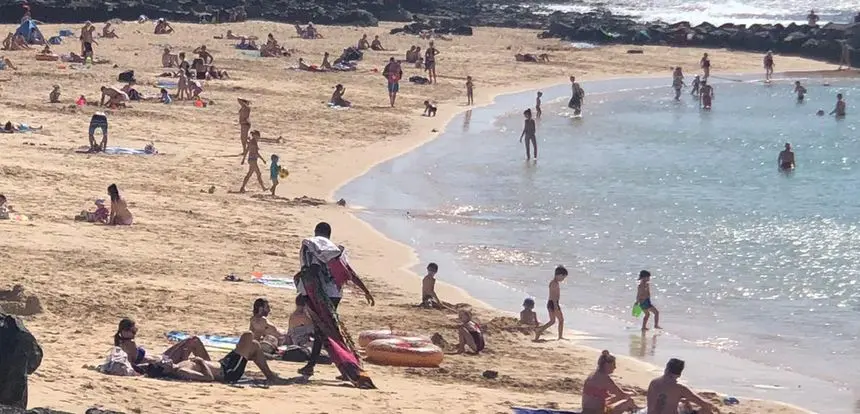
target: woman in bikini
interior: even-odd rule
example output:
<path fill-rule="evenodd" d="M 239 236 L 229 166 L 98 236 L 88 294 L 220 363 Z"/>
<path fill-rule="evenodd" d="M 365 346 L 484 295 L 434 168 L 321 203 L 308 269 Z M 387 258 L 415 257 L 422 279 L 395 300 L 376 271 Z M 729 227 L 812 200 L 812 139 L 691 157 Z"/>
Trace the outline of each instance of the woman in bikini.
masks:
<path fill-rule="evenodd" d="M 260 170 L 257 161 L 259 160 L 266 164 L 266 162 L 259 153 L 258 140 L 260 136 L 260 132 L 256 130 L 251 132 L 247 145 L 247 160 L 249 167 L 248 173 L 246 174 L 239 192 L 244 193 L 247 184 L 252 175 L 256 175 L 259 183 L 263 190 L 263 191 L 267 191 L 268 189 L 264 184 L 262 179 Z"/>
<path fill-rule="evenodd" d="M 126 201 L 120 197 L 116 184 L 111 184 L 108 188 L 108 193 L 111 200 L 110 216 L 108 222 L 109 225 L 131 225 L 133 222 L 133 217 L 127 206 Z"/>
<path fill-rule="evenodd" d="M 628 393 L 619 388 L 611 377 L 616 368 L 616 358 L 605 349 L 599 357 L 597 370 L 588 377 L 583 384 L 582 399 L 582 414 L 621 414 L 639 409 Z"/>
<path fill-rule="evenodd" d="M 118 329 L 114 336 L 114 345 L 121 348 L 127 355 L 129 360 L 136 371 L 141 372 L 143 371 L 140 365 L 151 363 L 160 363 L 164 356 L 176 364 L 188 360 L 191 355 L 206 360 L 211 359 L 200 339 L 195 336 L 184 340 L 172 346 L 166 350 L 160 355 L 148 355 L 143 347 L 138 346 L 135 341 L 136 334 L 138 330 L 134 321 L 128 318 L 120 320 Z"/>

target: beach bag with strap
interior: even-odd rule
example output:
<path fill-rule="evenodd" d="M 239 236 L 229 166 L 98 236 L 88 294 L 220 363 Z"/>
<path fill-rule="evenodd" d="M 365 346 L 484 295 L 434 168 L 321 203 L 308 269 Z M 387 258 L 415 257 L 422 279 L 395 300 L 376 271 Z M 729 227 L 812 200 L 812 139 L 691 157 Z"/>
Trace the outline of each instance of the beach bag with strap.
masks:
<path fill-rule="evenodd" d="M 98 367 L 98 371 L 108 375 L 125 376 L 131 376 L 135 375 L 135 371 L 128 359 L 126 352 L 122 350 L 122 348 L 116 346 L 111 348 L 103 364 Z"/>
<path fill-rule="evenodd" d="M 345 250 L 342 246 L 335 245 L 332 241 L 327 238 L 317 236 L 303 240 L 303 248 L 312 260 L 306 260 L 308 266 L 314 263 L 326 265 L 321 267 L 325 273 L 324 277 L 331 277 L 340 288 L 347 283 L 355 276 L 355 272 L 348 263 Z"/>
<path fill-rule="evenodd" d="M 35 338 L 24 326 L 22 321 L 16 317 L 0 313 L 0 406 L 8 406 L 26 409 L 27 405 L 27 377 L 36 371 L 41 364 L 43 353 L 41 348 Z"/>

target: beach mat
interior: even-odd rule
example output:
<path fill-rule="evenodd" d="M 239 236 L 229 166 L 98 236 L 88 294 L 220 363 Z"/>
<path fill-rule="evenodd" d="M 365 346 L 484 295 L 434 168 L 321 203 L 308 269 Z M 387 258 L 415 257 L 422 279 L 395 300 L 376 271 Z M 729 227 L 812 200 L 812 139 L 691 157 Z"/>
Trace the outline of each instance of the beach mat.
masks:
<path fill-rule="evenodd" d="M 251 272 L 251 282 L 262 284 L 269 287 L 296 290 L 296 286 L 293 277 L 285 275 L 270 274 L 266 274 L 259 272 Z"/>
<path fill-rule="evenodd" d="M 148 154 L 142 149 L 135 149 L 119 147 L 108 147 L 101 153 L 108 155 L 154 155 L 152 154 Z M 74 151 L 77 153 L 92 153 L 89 146 L 81 146 Z"/>
<path fill-rule="evenodd" d="M 516 407 L 512 407 L 513 413 L 516 414 L 581 414 L 573 411 L 566 411 L 549 409 L 531 408 Z"/>
<path fill-rule="evenodd" d="M 207 350 L 213 350 L 229 352 L 233 350 L 238 342 L 240 337 L 211 335 L 197 335 Z M 194 336 L 180 331 L 172 331 L 165 334 L 170 342 L 180 342 Z"/>

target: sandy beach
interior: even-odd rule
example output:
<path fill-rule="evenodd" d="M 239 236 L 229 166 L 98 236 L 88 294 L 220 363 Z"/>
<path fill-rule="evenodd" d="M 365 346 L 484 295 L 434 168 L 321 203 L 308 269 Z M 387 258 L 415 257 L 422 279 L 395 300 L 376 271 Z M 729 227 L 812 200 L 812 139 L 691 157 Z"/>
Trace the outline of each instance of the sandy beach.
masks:
<path fill-rule="evenodd" d="M 420 278 L 409 270 L 417 262 L 410 247 L 389 240 L 330 199 L 336 189 L 378 163 L 401 154 L 437 136 L 451 117 L 465 109 L 465 77 L 474 76 L 476 105 L 488 105 L 496 95 L 565 83 L 571 74 L 581 80 L 652 75 L 671 77 L 669 67 L 682 65 L 691 77 L 704 50 L 642 47 L 644 54 L 628 54 L 624 46 L 575 51 L 556 39 L 537 39 L 537 31 L 477 28 L 474 36 L 437 41 L 439 84 L 423 86 L 402 82 L 397 108 L 389 108 L 382 69 L 390 56 L 401 59 L 412 44 L 426 48 L 426 41 L 410 35 L 387 35 L 398 24 L 386 23 L 377 28 L 318 27 L 325 39 L 300 40 L 292 26 L 261 21 L 225 25 L 174 24 L 175 34 L 154 36 L 151 23 L 116 25 L 117 39 L 98 39 L 94 54 L 112 62 L 76 69 L 66 63 L 35 61 L 33 51 L 0 52 L 19 68 L 0 71 L 1 121 L 45 126 L 41 132 L 0 135 L 0 188 L 16 211 L 31 217 L 29 221 L 0 221 L 0 273 L 6 275 L 1 290 L 21 283 L 29 294 L 38 296 L 45 312 L 24 318 L 44 349 L 45 358 L 30 382 L 30 405 L 81 412 L 92 404 L 127 412 L 245 412 L 470 413 L 508 413 L 513 405 L 578 409 L 583 379 L 594 369 L 598 351 L 570 342 L 535 343 L 514 328 L 503 312 L 489 308 L 449 284 L 440 287 L 439 296 L 451 302 L 472 304 L 487 333 L 488 350 L 480 356 L 448 356 L 440 369 L 405 369 L 365 364 L 379 390 L 367 391 L 339 386 L 334 367 L 321 365 L 310 383 L 261 389 L 107 376 L 93 370 L 107 355 L 119 318 L 132 317 L 139 325 L 138 343 L 157 353 L 168 346 L 165 331 L 235 335 L 247 330 L 253 299 L 266 296 L 273 305 L 272 320 L 285 326 L 296 292 L 252 284 L 221 281 L 230 272 L 248 280 L 252 271 L 288 275 L 298 270 L 298 246 L 320 220 L 332 223 L 334 240 L 350 248 L 350 259 L 376 297 L 376 307 L 367 306 L 361 295 L 347 292 L 339 313 L 355 337 L 360 330 L 392 327 L 421 334 L 439 333 L 449 341 L 456 341 L 456 315 L 413 307 L 420 298 Z M 97 102 L 101 85 L 120 87 L 118 72 L 134 69 L 141 93 L 156 95 L 164 46 L 187 53 L 204 43 L 232 79 L 205 81 L 203 96 L 212 102 L 201 109 L 188 102 L 133 102 L 128 109 L 108 111 L 111 145 L 141 149 L 152 141 L 161 154 L 154 156 L 119 156 L 76 154 L 73 149 L 87 144 L 87 125 L 97 106 L 76 107 L 74 100 L 81 95 Z M 273 197 L 250 181 L 247 194 L 237 193 L 248 166 L 241 165 L 237 96 L 252 101 L 251 124 L 266 138 L 284 137 L 281 142 L 261 142 L 263 159 L 276 152 L 290 173 Z M 388 51 L 366 52 L 356 72 L 313 73 L 285 69 L 296 65 L 298 57 L 317 65 L 327 50 L 335 59 L 345 47 L 355 44 L 363 33 L 378 35 Z M 132 227 L 112 227 L 72 221 L 74 216 L 104 197 L 110 183 L 116 183 L 136 219 Z M 258 58 L 232 47 L 237 41 L 212 39 L 228 31 L 263 38 L 270 32 L 287 48 L 296 49 L 292 58 Z M 714 74 L 761 72 L 761 55 L 709 49 Z M 663 370 L 623 358 L 614 378 L 644 403 L 644 387 Z M 799 413 L 805 411 L 778 403 L 745 400 L 741 405 L 720 408 L 725 413 Z M 834 65 L 777 55 L 777 71 L 833 70 Z M 353 108 L 335 111 L 326 106 L 335 84 L 343 84 Z M 513 53 L 550 53 L 550 64 L 514 62 Z M 285 377 L 292 377 L 302 364 L 273 361 L 272 368 Z M 52 48 L 57 53 L 80 52 L 80 43 L 73 37 Z M 421 117 L 423 100 L 438 101 L 438 117 Z M 80 26 L 41 25 L 47 38 L 68 27 L 79 33 Z M 48 104 L 48 95 L 53 84 L 62 86 L 61 104 Z M 707 361 L 687 361 L 688 370 L 707 370 Z M 483 379 L 484 370 L 498 370 L 499 379 Z M 423 71 L 404 66 L 404 79 Z M 576 288 L 576 274 L 567 286 Z"/>

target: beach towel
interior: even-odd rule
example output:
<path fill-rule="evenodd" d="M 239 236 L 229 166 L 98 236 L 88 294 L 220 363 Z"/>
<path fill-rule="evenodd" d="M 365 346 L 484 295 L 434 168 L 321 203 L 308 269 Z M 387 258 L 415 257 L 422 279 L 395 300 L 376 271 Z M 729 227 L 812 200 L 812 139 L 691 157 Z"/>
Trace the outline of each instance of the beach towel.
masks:
<path fill-rule="evenodd" d="M 579 414 L 578 412 L 568 411 L 555 410 L 551 409 L 527 408 L 519 407 L 512 407 L 513 413 L 516 414 Z"/>
<path fill-rule="evenodd" d="M 176 81 L 159 80 L 156 85 L 160 88 L 170 89 L 174 89 L 177 88 L 178 84 Z"/>
<path fill-rule="evenodd" d="M 336 110 L 347 110 L 351 107 L 345 107 L 336 105 L 330 102 L 327 102 L 326 104 L 328 108 Z"/>
<path fill-rule="evenodd" d="M 228 352 L 233 350 L 239 342 L 239 337 L 230 336 L 208 335 L 197 335 L 207 350 L 212 350 Z M 166 334 L 167 339 L 172 342 L 180 342 L 194 336 L 180 331 L 171 331 Z"/>
<path fill-rule="evenodd" d="M 64 37 L 69 37 L 74 36 L 74 34 L 73 30 L 69 29 L 62 29 L 60 30 L 59 31 L 59 36 Z"/>
<path fill-rule="evenodd" d="M 148 152 L 144 149 L 135 149 L 120 147 L 107 147 L 103 152 L 104 154 L 109 155 L 154 155 L 155 153 Z M 74 151 L 77 153 L 91 153 L 89 146 L 81 146 Z"/>
<path fill-rule="evenodd" d="M 62 43 L 62 38 L 59 36 L 54 36 L 48 39 L 48 43 L 52 44 L 53 45 L 58 45 Z"/>
<path fill-rule="evenodd" d="M 355 346 L 345 326 L 339 319 L 331 300 L 325 290 L 325 278 L 332 278 L 327 265 L 330 260 L 340 256 L 341 250 L 336 246 L 332 249 L 333 243 L 329 240 L 319 237 L 303 240 L 302 245 L 303 263 L 308 264 L 302 268 L 300 277 L 308 298 L 308 305 L 313 312 L 311 316 L 318 333 L 317 340 L 321 337 L 326 339 L 324 344 L 332 361 L 344 377 L 356 387 L 366 389 L 375 389 L 376 387 L 361 366 Z"/>
<path fill-rule="evenodd" d="M 291 276 L 283 275 L 278 275 L 264 274 L 260 272 L 251 272 L 251 282 L 262 284 L 269 287 L 288 289 L 292 290 L 296 290 L 296 286 L 294 280 Z"/>

